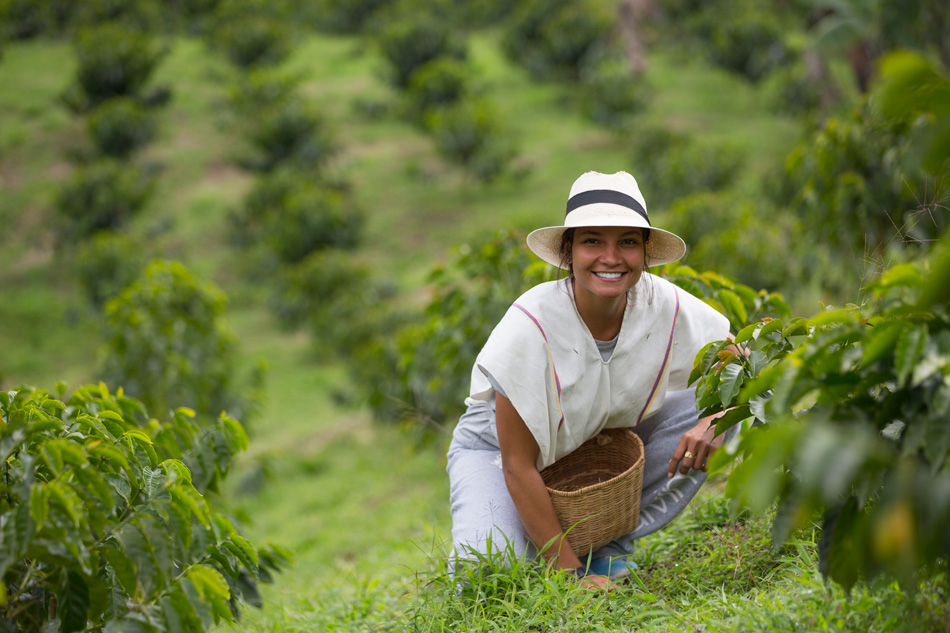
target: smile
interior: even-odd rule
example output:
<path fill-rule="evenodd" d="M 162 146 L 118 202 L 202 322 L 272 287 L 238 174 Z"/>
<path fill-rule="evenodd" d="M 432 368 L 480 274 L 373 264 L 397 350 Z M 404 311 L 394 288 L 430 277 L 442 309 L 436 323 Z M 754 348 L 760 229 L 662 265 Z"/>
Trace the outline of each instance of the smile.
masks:
<path fill-rule="evenodd" d="M 600 278 L 605 279 L 617 279 L 621 277 L 624 273 L 595 272 L 594 275 Z"/>

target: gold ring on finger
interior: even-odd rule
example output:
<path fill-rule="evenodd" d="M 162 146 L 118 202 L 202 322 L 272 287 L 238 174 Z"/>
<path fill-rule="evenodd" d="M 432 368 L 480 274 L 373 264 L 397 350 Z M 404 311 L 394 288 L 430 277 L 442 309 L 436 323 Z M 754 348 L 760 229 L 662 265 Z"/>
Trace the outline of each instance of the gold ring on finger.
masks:
<path fill-rule="evenodd" d="M 695 457 L 690 451 L 686 451 L 684 455 L 684 458 L 688 459 L 692 459 Z"/>

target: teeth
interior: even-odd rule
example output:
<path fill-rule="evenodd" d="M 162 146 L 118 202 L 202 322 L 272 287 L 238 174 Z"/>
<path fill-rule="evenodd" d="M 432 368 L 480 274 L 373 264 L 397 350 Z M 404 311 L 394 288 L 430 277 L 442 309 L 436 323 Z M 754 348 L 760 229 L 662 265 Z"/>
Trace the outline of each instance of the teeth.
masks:
<path fill-rule="evenodd" d="M 609 279 L 615 279 L 621 277 L 621 273 L 613 273 L 599 272 L 595 274 L 599 277 Z"/>

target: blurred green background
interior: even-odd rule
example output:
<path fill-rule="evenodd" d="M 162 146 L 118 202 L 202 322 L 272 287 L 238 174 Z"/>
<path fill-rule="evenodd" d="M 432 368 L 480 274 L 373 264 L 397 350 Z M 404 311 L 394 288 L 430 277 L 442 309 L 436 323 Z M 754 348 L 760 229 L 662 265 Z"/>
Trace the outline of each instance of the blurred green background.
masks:
<path fill-rule="evenodd" d="M 155 416 L 182 404 L 209 416 L 224 408 L 246 423 L 252 442 L 218 502 L 238 516 L 254 542 L 275 541 L 292 549 L 298 561 L 265 596 L 268 606 L 244 625 L 259 630 L 373 630 L 397 604 L 405 580 L 443 554 L 449 526 L 443 451 L 462 402 L 468 369 L 487 332 L 521 288 L 553 274 L 537 265 L 522 243 L 526 230 L 560 222 L 569 186 L 582 172 L 627 170 L 639 180 L 654 224 L 680 233 L 690 247 L 684 264 L 783 294 L 796 315 L 864 299 L 863 285 L 889 267 L 927 254 L 947 227 L 947 93 L 928 101 L 899 88 L 923 74 L 945 87 L 950 53 L 950 9 L 935 0 L 695 2 L 691 0 L 314 0 L 309 2 L 217 0 L 0 0 L 0 387 L 107 381 L 144 400 Z"/>

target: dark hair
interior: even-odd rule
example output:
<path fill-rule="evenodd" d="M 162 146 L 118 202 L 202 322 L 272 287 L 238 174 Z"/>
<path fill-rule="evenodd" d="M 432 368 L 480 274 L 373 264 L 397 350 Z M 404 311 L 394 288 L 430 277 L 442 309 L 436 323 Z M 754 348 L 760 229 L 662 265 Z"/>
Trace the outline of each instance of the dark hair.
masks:
<path fill-rule="evenodd" d="M 571 262 L 571 254 L 574 236 L 576 232 L 577 228 L 568 228 L 562 234 L 559 251 L 560 255 L 560 260 L 559 262 L 560 268 L 568 270 L 570 276 L 573 276 L 573 270 Z M 650 238 L 650 228 L 641 228 L 644 243 L 644 247 Z M 644 270 L 649 271 L 649 263 L 646 259 L 646 254 L 644 251 Z"/>

